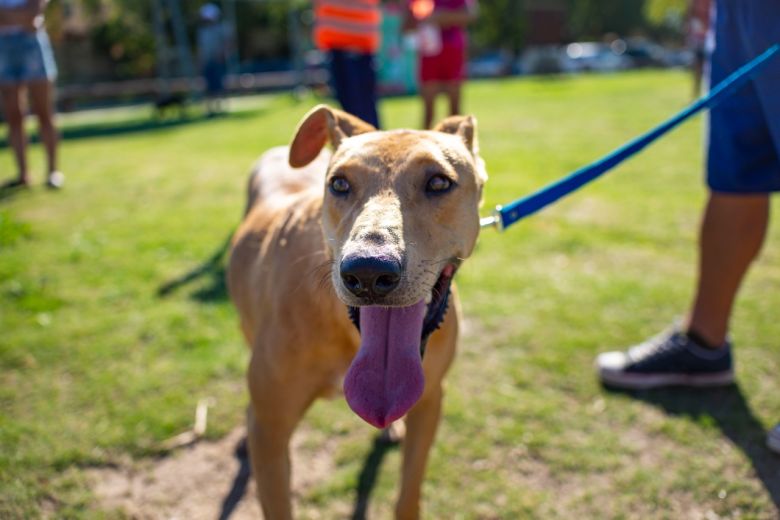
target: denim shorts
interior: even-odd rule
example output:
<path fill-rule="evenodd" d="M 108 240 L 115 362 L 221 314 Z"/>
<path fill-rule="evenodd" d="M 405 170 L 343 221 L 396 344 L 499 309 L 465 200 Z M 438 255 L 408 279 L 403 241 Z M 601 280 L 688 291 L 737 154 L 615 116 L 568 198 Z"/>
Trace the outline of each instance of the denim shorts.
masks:
<path fill-rule="evenodd" d="M 746 85 L 712 109 L 709 115 L 707 154 L 707 182 L 712 191 L 730 193 L 763 193 L 780 191 L 780 56 L 776 55 Z M 780 2 L 776 0 L 716 0 L 714 40 L 711 41 L 710 80 L 712 86 L 716 85 L 735 70 L 780 41 Z"/>
<path fill-rule="evenodd" d="M 57 74 L 57 70 L 49 38 L 43 29 L 36 32 L 28 32 L 20 30 L 11 32 L 0 32 L 0 85 L 10 85 L 42 80 L 55 81 Z"/>

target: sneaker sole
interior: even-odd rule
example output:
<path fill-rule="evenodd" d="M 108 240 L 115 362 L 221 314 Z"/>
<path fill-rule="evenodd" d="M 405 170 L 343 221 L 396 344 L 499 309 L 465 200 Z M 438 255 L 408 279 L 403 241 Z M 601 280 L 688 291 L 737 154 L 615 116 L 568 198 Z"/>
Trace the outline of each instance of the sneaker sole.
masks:
<path fill-rule="evenodd" d="M 709 387 L 731 385 L 734 381 L 734 374 L 732 370 L 714 373 L 690 375 L 686 374 L 641 374 L 604 370 L 600 370 L 599 375 L 602 382 L 607 385 L 621 388 L 641 390 L 670 386 Z"/>

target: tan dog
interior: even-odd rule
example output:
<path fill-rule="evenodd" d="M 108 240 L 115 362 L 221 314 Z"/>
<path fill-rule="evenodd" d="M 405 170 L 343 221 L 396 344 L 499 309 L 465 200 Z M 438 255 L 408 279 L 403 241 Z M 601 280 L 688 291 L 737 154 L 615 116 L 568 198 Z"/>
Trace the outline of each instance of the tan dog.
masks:
<path fill-rule="evenodd" d="M 406 414 L 401 490 L 396 509 L 397 518 L 418 518 L 422 482 L 428 455 L 440 417 L 443 378 L 453 358 L 458 334 L 459 308 L 455 292 L 448 298 L 451 280 L 462 260 L 471 255 L 479 230 L 478 206 L 486 176 L 478 156 L 474 120 L 470 117 L 449 117 L 433 131 L 378 131 L 357 117 L 320 105 L 305 116 L 289 149 L 273 148 L 260 159 L 250 179 L 247 213 L 233 241 L 228 277 L 231 296 L 240 314 L 241 326 L 251 350 L 248 381 L 251 397 L 248 419 L 250 457 L 264 515 L 271 520 L 291 518 L 289 440 L 297 424 L 316 397 L 335 393 L 342 381 L 348 404 L 366 421 L 382 429 Z M 334 150 L 332 155 L 323 149 L 328 141 Z"/>

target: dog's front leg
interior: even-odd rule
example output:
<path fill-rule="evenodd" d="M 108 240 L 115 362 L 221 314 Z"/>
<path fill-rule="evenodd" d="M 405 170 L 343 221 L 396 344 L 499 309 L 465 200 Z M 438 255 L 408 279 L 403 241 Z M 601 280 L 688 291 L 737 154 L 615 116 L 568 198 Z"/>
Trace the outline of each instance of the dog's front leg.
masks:
<path fill-rule="evenodd" d="M 454 358 L 458 336 L 458 326 L 460 319 L 460 306 L 453 288 L 452 308 L 445 318 L 440 329 L 431 335 L 423 363 L 426 384 L 424 393 L 420 400 L 408 413 L 406 419 L 406 433 L 403 443 L 403 458 L 400 493 L 396 508 L 396 518 L 400 520 L 415 519 L 420 518 L 420 504 L 422 487 L 429 453 L 440 421 L 443 397 L 442 381 Z"/>
<path fill-rule="evenodd" d="M 403 444 L 403 457 L 401 489 L 396 507 L 396 518 L 400 520 L 410 520 L 419 518 L 421 492 L 428 456 L 440 419 L 443 392 L 440 385 L 437 381 L 434 388 L 430 388 L 423 397 L 408 414 L 406 420 L 406 434 Z"/>
<path fill-rule="evenodd" d="M 289 520 L 293 518 L 291 499 L 291 468 L 289 450 L 290 439 L 299 421 L 314 398 L 315 390 L 302 383 L 292 388 L 279 380 L 279 374 L 258 362 L 262 356 L 254 356 L 250 365 L 249 385 L 252 402 L 247 415 L 248 442 L 252 471 L 257 487 L 257 494 L 266 520 Z"/>
<path fill-rule="evenodd" d="M 253 476 L 256 482 L 258 498 L 262 507 L 264 519 L 273 520 L 277 519 L 286 520 L 292 519 L 292 509 L 290 491 L 290 484 L 291 478 L 289 452 L 289 435 L 285 440 L 279 432 L 267 432 L 267 426 L 259 424 L 251 407 L 248 414 L 248 444 Z"/>

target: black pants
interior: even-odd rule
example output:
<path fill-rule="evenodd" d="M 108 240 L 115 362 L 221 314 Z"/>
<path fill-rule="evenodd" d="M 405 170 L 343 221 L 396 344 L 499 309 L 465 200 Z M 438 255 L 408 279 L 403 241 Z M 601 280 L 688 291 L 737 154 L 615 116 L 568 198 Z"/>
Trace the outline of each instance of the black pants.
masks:
<path fill-rule="evenodd" d="M 331 78 L 337 99 L 345 111 L 354 115 L 378 128 L 380 127 L 377 109 L 376 78 L 373 55 L 341 50 L 330 50 L 330 64 Z"/>

